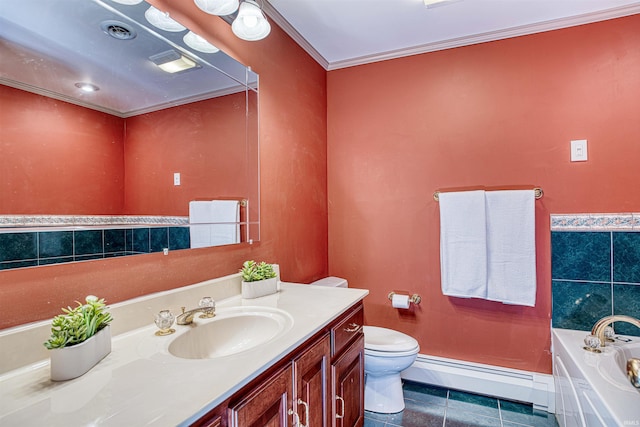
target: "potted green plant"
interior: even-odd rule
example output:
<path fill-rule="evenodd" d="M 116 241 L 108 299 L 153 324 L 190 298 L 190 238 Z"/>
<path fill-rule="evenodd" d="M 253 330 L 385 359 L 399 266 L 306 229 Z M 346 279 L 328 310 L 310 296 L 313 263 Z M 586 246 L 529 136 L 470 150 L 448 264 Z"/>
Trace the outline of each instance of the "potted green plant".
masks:
<path fill-rule="evenodd" d="M 85 305 L 77 301 L 78 306 L 74 308 L 69 307 L 62 309 L 63 313 L 54 317 L 52 321 L 51 336 L 43 345 L 50 350 L 51 368 L 51 379 L 55 381 L 61 381 L 79 377 L 88 371 L 107 355 L 111 352 L 111 337 L 109 324 L 113 320 L 103 300 L 91 295 L 85 298 Z"/>
<path fill-rule="evenodd" d="M 259 263 L 251 260 L 244 262 L 241 270 L 242 276 L 242 297 L 248 299 L 255 298 L 271 294 L 277 292 L 277 274 L 274 269 L 272 264 L 268 264 L 263 261 Z"/>

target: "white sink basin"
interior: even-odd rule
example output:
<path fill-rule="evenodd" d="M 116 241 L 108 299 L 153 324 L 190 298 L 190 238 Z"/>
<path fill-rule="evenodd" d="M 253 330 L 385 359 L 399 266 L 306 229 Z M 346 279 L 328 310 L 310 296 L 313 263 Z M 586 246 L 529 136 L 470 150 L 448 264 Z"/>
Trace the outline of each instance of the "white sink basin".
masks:
<path fill-rule="evenodd" d="M 168 352 L 177 357 L 189 359 L 214 359 L 237 354 L 249 350 L 273 340 L 287 332 L 293 325 L 293 318 L 287 313 L 281 310 L 264 307 L 239 307 L 235 308 L 218 310 L 214 319 L 202 323 L 197 317 L 191 329 L 175 338 L 168 347 Z"/>

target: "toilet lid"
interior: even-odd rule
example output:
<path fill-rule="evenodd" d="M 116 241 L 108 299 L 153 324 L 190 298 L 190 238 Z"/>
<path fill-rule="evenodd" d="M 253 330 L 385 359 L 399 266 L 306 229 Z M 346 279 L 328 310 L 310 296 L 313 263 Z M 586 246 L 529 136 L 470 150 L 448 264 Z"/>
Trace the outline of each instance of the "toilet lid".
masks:
<path fill-rule="evenodd" d="M 417 340 L 406 334 L 390 329 L 372 326 L 365 326 L 363 327 L 365 338 L 365 349 L 386 352 L 410 352 L 420 347 Z"/>

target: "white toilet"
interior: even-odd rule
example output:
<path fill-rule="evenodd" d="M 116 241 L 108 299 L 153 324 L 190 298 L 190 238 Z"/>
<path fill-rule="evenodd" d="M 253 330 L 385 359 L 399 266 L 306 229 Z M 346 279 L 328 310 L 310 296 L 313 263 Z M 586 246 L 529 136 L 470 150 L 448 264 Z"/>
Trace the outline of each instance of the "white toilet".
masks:
<path fill-rule="evenodd" d="M 364 363 L 365 377 L 365 410 L 380 413 L 395 413 L 401 411 L 405 408 L 400 373 L 412 365 L 416 358 L 419 351 L 419 344 L 415 339 L 401 332 L 385 328 L 370 326 L 364 326 L 365 344 L 365 359 Z M 348 283 L 345 279 L 334 277 L 327 277 L 312 283 L 312 285 L 340 287 L 347 287 Z"/>

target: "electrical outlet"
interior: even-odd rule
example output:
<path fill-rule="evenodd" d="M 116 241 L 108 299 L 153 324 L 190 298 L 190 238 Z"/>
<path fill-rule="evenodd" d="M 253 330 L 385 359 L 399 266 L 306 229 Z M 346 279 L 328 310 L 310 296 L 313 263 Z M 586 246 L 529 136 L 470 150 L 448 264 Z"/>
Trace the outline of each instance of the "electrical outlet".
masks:
<path fill-rule="evenodd" d="M 181 178 L 180 173 L 174 173 L 174 186 L 179 186 L 181 183 Z"/>

